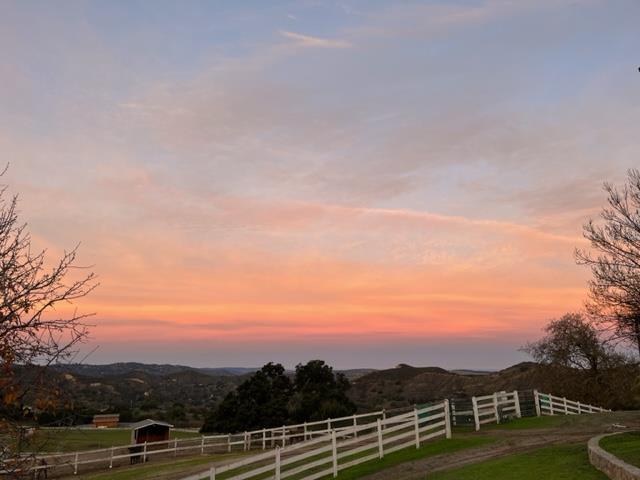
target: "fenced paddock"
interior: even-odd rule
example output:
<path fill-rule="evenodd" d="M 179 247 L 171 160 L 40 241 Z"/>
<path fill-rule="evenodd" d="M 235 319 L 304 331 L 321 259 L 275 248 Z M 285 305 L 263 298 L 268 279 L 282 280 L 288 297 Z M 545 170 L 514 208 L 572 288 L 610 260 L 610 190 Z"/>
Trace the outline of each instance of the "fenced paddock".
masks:
<path fill-rule="evenodd" d="M 146 462 L 159 457 L 164 459 L 189 455 L 226 453 L 259 449 L 263 450 L 286 446 L 311 440 L 320 436 L 325 436 L 334 430 L 338 432 L 374 422 L 379 419 L 384 421 L 389 415 L 408 411 L 410 407 L 398 409 L 383 410 L 344 417 L 231 434 L 197 436 L 189 438 L 177 438 L 169 440 L 114 446 L 107 448 L 85 450 L 67 453 L 39 455 L 31 460 L 33 465 L 27 468 L 32 472 L 45 471 L 50 475 L 62 475 L 77 474 L 82 471 L 111 469 L 121 466 Z"/>
<path fill-rule="evenodd" d="M 381 458 L 386 454 L 410 447 L 419 448 L 422 442 L 439 437 L 451 438 L 451 429 L 448 400 L 436 404 L 366 424 L 331 430 L 330 433 L 296 444 L 266 452 L 220 467 L 213 467 L 206 471 L 183 478 L 182 480 L 212 480 L 224 478 L 226 480 L 246 480 L 267 478 L 277 480 L 313 480 L 330 476 L 336 477 L 339 471 L 374 459 Z"/>
<path fill-rule="evenodd" d="M 166 460 L 172 457 L 263 450 L 264 452 L 219 468 L 217 472 L 210 472 L 188 479 L 215 478 L 216 473 L 226 479 L 242 480 L 272 472 L 275 480 L 287 478 L 313 480 L 317 471 L 326 476 L 329 468 L 326 464 L 331 460 L 331 473 L 361 463 L 438 436 L 451 437 L 451 426 L 473 425 L 476 431 L 486 424 L 498 424 L 508 419 L 527 416 L 584 414 L 609 411 L 603 408 L 529 390 L 496 393 L 464 399 L 444 400 L 432 406 L 379 411 L 338 418 L 238 433 L 185 438 L 52 455 L 43 455 L 33 458 L 33 464 L 26 469 L 33 472 L 44 470 L 51 475 L 66 475 L 93 470 L 109 469 L 134 463 L 144 463 L 158 457 Z M 335 436 L 335 449 L 332 443 Z"/>

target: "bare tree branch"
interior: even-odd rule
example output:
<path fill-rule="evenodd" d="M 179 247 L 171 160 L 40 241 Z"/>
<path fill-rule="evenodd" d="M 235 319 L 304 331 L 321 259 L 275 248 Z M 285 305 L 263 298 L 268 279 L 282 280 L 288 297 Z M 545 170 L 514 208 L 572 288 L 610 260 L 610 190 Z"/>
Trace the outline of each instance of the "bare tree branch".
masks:
<path fill-rule="evenodd" d="M 605 183 L 604 188 L 608 196 L 607 205 L 600 214 L 602 224 L 597 224 L 591 219 L 583 228 L 584 237 L 590 242 L 591 251 L 575 250 L 576 263 L 589 266 L 593 275 L 589 283 L 589 298 L 586 310 L 604 325 L 612 330 L 616 338 L 621 339 L 634 346 L 640 355 L 640 171 L 633 169 L 628 171 L 627 182 L 620 190 L 611 184 Z"/>
<path fill-rule="evenodd" d="M 31 238 L 25 225 L 19 222 L 17 211 L 18 196 L 8 198 L 4 186 L 0 191 L 0 437 L 19 438 L 22 433 L 17 422 L 26 416 L 33 416 L 44 410 L 54 407 L 60 399 L 59 392 L 54 389 L 47 388 L 45 373 L 48 366 L 72 357 L 79 343 L 87 339 L 88 327 L 86 320 L 91 314 L 79 313 L 77 309 L 69 311 L 74 302 L 90 293 L 97 286 L 95 273 L 89 273 L 78 276 L 76 263 L 78 247 L 66 252 L 55 262 L 49 263 L 44 250 L 36 253 L 32 250 Z M 19 441 L 14 445 L 0 449 L 0 466 L 13 465 L 16 475 L 30 458 L 21 454 Z"/>

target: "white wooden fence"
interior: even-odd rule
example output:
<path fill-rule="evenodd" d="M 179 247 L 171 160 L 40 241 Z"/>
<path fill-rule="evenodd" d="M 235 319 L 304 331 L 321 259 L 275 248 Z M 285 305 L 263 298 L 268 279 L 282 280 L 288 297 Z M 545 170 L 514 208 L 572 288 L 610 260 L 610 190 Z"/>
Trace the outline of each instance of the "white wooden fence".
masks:
<path fill-rule="evenodd" d="M 482 424 L 493 423 L 499 424 L 502 418 L 513 416 L 520 418 L 521 413 L 519 397 L 517 391 L 511 392 L 499 392 L 484 396 L 472 397 L 472 404 L 475 427 L 477 432 Z"/>
<path fill-rule="evenodd" d="M 259 449 L 271 451 L 234 463 L 234 469 L 249 468 L 253 463 L 262 461 L 272 463 L 269 471 L 285 468 L 290 462 L 285 463 L 282 456 L 306 454 L 308 447 L 323 445 L 334 435 L 339 445 L 335 463 L 341 468 L 370 459 L 373 454 L 360 456 L 345 463 L 344 459 L 367 450 L 352 451 L 345 447 L 354 446 L 361 448 L 377 437 L 378 422 L 383 433 L 383 447 L 379 454 L 392 451 L 397 445 L 389 445 L 390 433 L 407 431 L 409 419 L 417 410 L 420 424 L 439 418 L 444 418 L 435 425 L 426 424 L 420 428 L 420 436 L 428 425 L 430 430 L 444 425 L 447 438 L 451 436 L 450 421 L 456 422 L 456 416 L 472 415 L 476 431 L 484 424 L 494 423 L 498 424 L 505 418 L 522 416 L 518 391 L 503 392 L 471 398 L 471 411 L 467 399 L 463 410 L 450 412 L 448 399 L 434 406 L 407 412 L 407 409 L 384 410 L 352 416 L 224 435 L 206 435 L 190 438 L 176 439 L 69 453 L 37 456 L 28 471 L 43 470 L 77 474 L 85 466 L 109 469 L 123 464 L 145 462 L 155 456 L 168 457 L 186 454 L 208 454 Z M 579 414 L 611 411 L 602 408 L 534 391 L 535 415 Z M 325 454 L 331 450 L 324 450 L 315 454 Z M 234 470 L 226 465 L 222 471 Z M 427 438 L 416 437 L 417 443 Z M 277 457 L 280 463 L 280 467 L 275 466 Z M 296 461 L 301 461 L 309 457 L 300 457 Z M 237 480 L 251 477 L 238 476 Z M 438 408 L 448 413 L 439 412 Z M 342 454 L 343 447 L 347 453 Z M 438 431 L 436 437 L 443 432 Z M 307 466 L 315 469 L 315 465 Z"/>
<path fill-rule="evenodd" d="M 511 392 L 499 392 L 484 396 L 472 397 L 472 410 L 474 418 L 475 430 L 479 430 L 483 424 L 493 423 L 498 424 L 506 418 L 513 417 L 519 418 L 522 416 L 519 396 L 517 391 Z M 542 393 L 534 390 L 534 403 L 536 416 L 562 414 L 567 415 L 606 412 L 612 411 L 603 408 Z"/>
<path fill-rule="evenodd" d="M 385 410 L 337 418 L 245 432 L 233 434 L 207 435 L 185 438 L 116 446 L 108 448 L 88 450 L 59 454 L 39 455 L 33 460 L 34 465 L 28 468 L 30 471 L 43 470 L 77 474 L 85 466 L 111 469 L 116 466 L 132 463 L 143 463 L 155 456 L 169 457 L 187 454 L 208 454 L 257 449 L 265 450 L 306 441 L 329 433 L 334 430 L 338 432 L 364 424 L 373 422 L 377 419 L 386 420 L 388 412 L 406 411 L 410 408 Z M 40 464 L 43 459 L 46 464 Z M 4 473 L 0 468 L 0 474 Z"/>
<path fill-rule="evenodd" d="M 590 413 L 610 412 L 610 410 L 588 404 L 580 403 L 582 402 L 568 400 L 563 397 L 559 397 L 549 394 L 540 393 L 535 390 L 534 391 L 535 400 L 538 407 L 537 412 L 538 416 L 543 415 L 556 415 L 560 414 L 565 415 L 576 415 Z"/>
<path fill-rule="evenodd" d="M 386 454 L 409 447 L 419 448 L 422 442 L 438 437 L 451 438 L 450 413 L 448 399 L 440 403 L 383 419 L 378 418 L 375 422 L 341 429 L 333 429 L 327 434 L 299 443 L 266 452 L 232 463 L 183 478 L 182 480 L 215 480 L 217 475 L 224 474 L 225 480 L 246 480 L 266 477 L 275 480 L 283 480 L 295 477 L 298 480 L 313 480 L 329 476 L 337 477 L 339 471 L 352 466 L 382 457 Z"/>

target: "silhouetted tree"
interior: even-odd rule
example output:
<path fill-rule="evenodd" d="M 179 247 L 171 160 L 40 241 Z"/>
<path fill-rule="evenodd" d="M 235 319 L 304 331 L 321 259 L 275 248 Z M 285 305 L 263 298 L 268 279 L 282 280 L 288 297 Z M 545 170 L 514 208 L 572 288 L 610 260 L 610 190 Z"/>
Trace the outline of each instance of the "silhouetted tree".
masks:
<path fill-rule="evenodd" d="M 607 339 L 602 337 L 596 327 L 581 314 L 569 313 L 558 319 L 551 320 L 545 329 L 546 335 L 538 341 L 527 344 L 522 350 L 527 351 L 539 364 L 539 376 L 537 386 L 552 391 L 557 395 L 572 396 L 577 399 L 615 409 L 634 409 L 638 407 L 637 381 L 639 372 L 637 364 L 615 350 Z"/>
<path fill-rule="evenodd" d="M 290 379 L 286 376 L 284 367 L 279 364 L 268 363 L 239 386 L 236 391 L 228 394 L 206 419 L 201 432 L 236 432 L 262 428 L 268 428 L 284 425 L 288 420 L 287 406 L 292 394 L 292 385 Z"/>
<path fill-rule="evenodd" d="M 531 355 L 537 362 L 582 370 L 588 370 L 595 374 L 601 369 L 620 364 L 625 359 L 613 350 L 613 348 L 599 338 L 598 331 L 580 313 L 568 313 L 558 319 L 551 320 L 545 329 L 546 335 L 540 340 L 529 343 L 522 349 Z"/>
<path fill-rule="evenodd" d="M 577 249 L 576 254 L 577 262 L 591 267 L 592 277 L 589 283 L 590 293 L 587 306 L 590 313 L 610 329 L 614 337 L 626 341 L 637 349 L 640 355 L 640 171 L 633 169 L 628 171 L 627 183 L 620 189 L 609 183 L 604 184 L 604 188 L 608 196 L 607 200 L 608 206 L 601 211 L 602 224 L 597 224 L 591 219 L 584 227 L 584 236 L 590 243 L 593 252 Z"/>
<path fill-rule="evenodd" d="M 292 418 L 299 422 L 352 415 L 356 410 L 356 406 L 347 396 L 347 392 L 350 387 L 348 379 L 341 373 L 335 373 L 331 367 L 321 360 L 313 360 L 304 365 L 300 364 L 296 366 L 295 383 L 295 393 L 290 402 L 290 410 Z"/>

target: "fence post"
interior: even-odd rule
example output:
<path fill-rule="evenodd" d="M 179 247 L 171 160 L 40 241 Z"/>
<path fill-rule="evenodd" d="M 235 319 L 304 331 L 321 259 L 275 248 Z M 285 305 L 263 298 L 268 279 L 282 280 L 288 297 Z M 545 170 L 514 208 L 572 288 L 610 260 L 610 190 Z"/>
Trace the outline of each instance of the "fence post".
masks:
<path fill-rule="evenodd" d="M 215 480 L 216 474 L 216 467 L 214 466 L 210 467 L 209 480 Z"/>
<path fill-rule="evenodd" d="M 304 441 L 308 440 L 307 439 L 307 424 L 305 421 L 303 425 L 304 437 Z"/>
<path fill-rule="evenodd" d="M 113 463 L 114 451 L 115 447 L 113 445 L 111 448 L 110 457 L 110 461 L 109 468 L 112 469 L 113 467 Z"/>
<path fill-rule="evenodd" d="M 381 420 L 377 418 L 377 430 L 378 442 L 379 458 L 382 459 L 384 455 L 383 446 L 382 429 Z"/>
<path fill-rule="evenodd" d="M 565 397 L 563 397 L 564 414 L 566 415 L 568 414 L 567 405 L 567 401 Z"/>
<path fill-rule="evenodd" d="M 518 391 L 516 389 L 513 393 L 514 397 L 515 409 L 515 411 L 517 418 L 521 418 L 522 417 L 521 412 L 519 397 Z"/>
<path fill-rule="evenodd" d="M 143 451 L 143 463 L 146 463 L 147 453 L 147 441 L 145 441 Z"/>
<path fill-rule="evenodd" d="M 497 393 L 494 393 L 492 399 L 494 407 L 494 412 L 496 419 L 496 423 L 500 425 L 500 415 L 498 399 Z"/>
<path fill-rule="evenodd" d="M 552 416 L 556 414 L 555 413 L 553 403 L 553 398 L 551 394 L 547 394 L 547 399 L 549 404 L 550 412 Z"/>
<path fill-rule="evenodd" d="M 246 451 L 247 451 L 248 442 L 247 439 L 247 433 L 245 430 L 243 438 L 243 450 Z"/>
<path fill-rule="evenodd" d="M 332 437 L 331 439 L 332 443 L 332 459 L 333 473 L 333 477 L 336 478 L 338 474 L 337 451 L 336 433 L 333 429 L 331 433 Z"/>
<path fill-rule="evenodd" d="M 286 444 L 286 426 L 283 425 L 282 430 L 282 446 L 283 448 Z"/>
<path fill-rule="evenodd" d="M 415 437 L 415 443 L 416 449 L 419 449 L 420 445 L 420 441 L 419 422 L 419 416 L 417 406 L 414 406 L 414 415 Z"/>
<path fill-rule="evenodd" d="M 327 432 L 325 433 L 330 433 L 331 429 L 331 418 L 328 418 L 327 421 Z"/>
<path fill-rule="evenodd" d="M 204 453 L 204 447 L 205 441 L 204 434 L 201 438 L 201 455 L 205 454 Z"/>
<path fill-rule="evenodd" d="M 74 475 L 76 475 L 78 471 L 78 452 L 76 452 L 74 462 Z"/>
<path fill-rule="evenodd" d="M 232 449 L 232 443 L 231 434 L 228 434 L 227 438 L 228 444 L 228 452 L 230 453 Z"/>
<path fill-rule="evenodd" d="M 178 441 L 177 439 L 178 438 L 174 439 L 174 457 L 177 456 L 177 447 Z"/>
<path fill-rule="evenodd" d="M 281 476 L 281 464 L 280 451 L 280 447 L 276 447 L 275 452 L 275 476 L 274 480 L 280 480 Z"/>
<path fill-rule="evenodd" d="M 581 414 L 582 413 L 581 408 L 581 404 L 579 401 L 577 402 L 578 414 Z"/>
<path fill-rule="evenodd" d="M 456 420 L 456 408 L 455 401 L 452 401 L 450 404 L 451 418 L 453 425 L 456 426 L 457 425 Z"/>
<path fill-rule="evenodd" d="M 479 413 L 478 410 L 477 400 L 475 396 L 473 396 L 472 399 L 472 406 L 474 418 L 475 428 L 476 431 L 479 431 L 480 429 Z"/>
<path fill-rule="evenodd" d="M 266 448 L 266 430 L 267 429 L 263 428 L 262 433 L 262 449 L 265 450 Z"/>
<path fill-rule="evenodd" d="M 445 425 L 445 434 L 447 439 L 451 439 L 451 419 L 450 414 L 451 412 L 450 407 L 450 403 L 448 399 L 445 399 L 444 402 Z"/>
<path fill-rule="evenodd" d="M 534 404 L 536 412 L 536 416 L 540 417 L 541 415 L 541 411 L 539 395 L 538 391 L 534 389 L 533 391 L 534 395 Z"/>
<path fill-rule="evenodd" d="M 355 414 L 353 415 L 353 419 L 354 437 L 356 438 L 358 437 L 357 424 L 357 418 Z"/>

